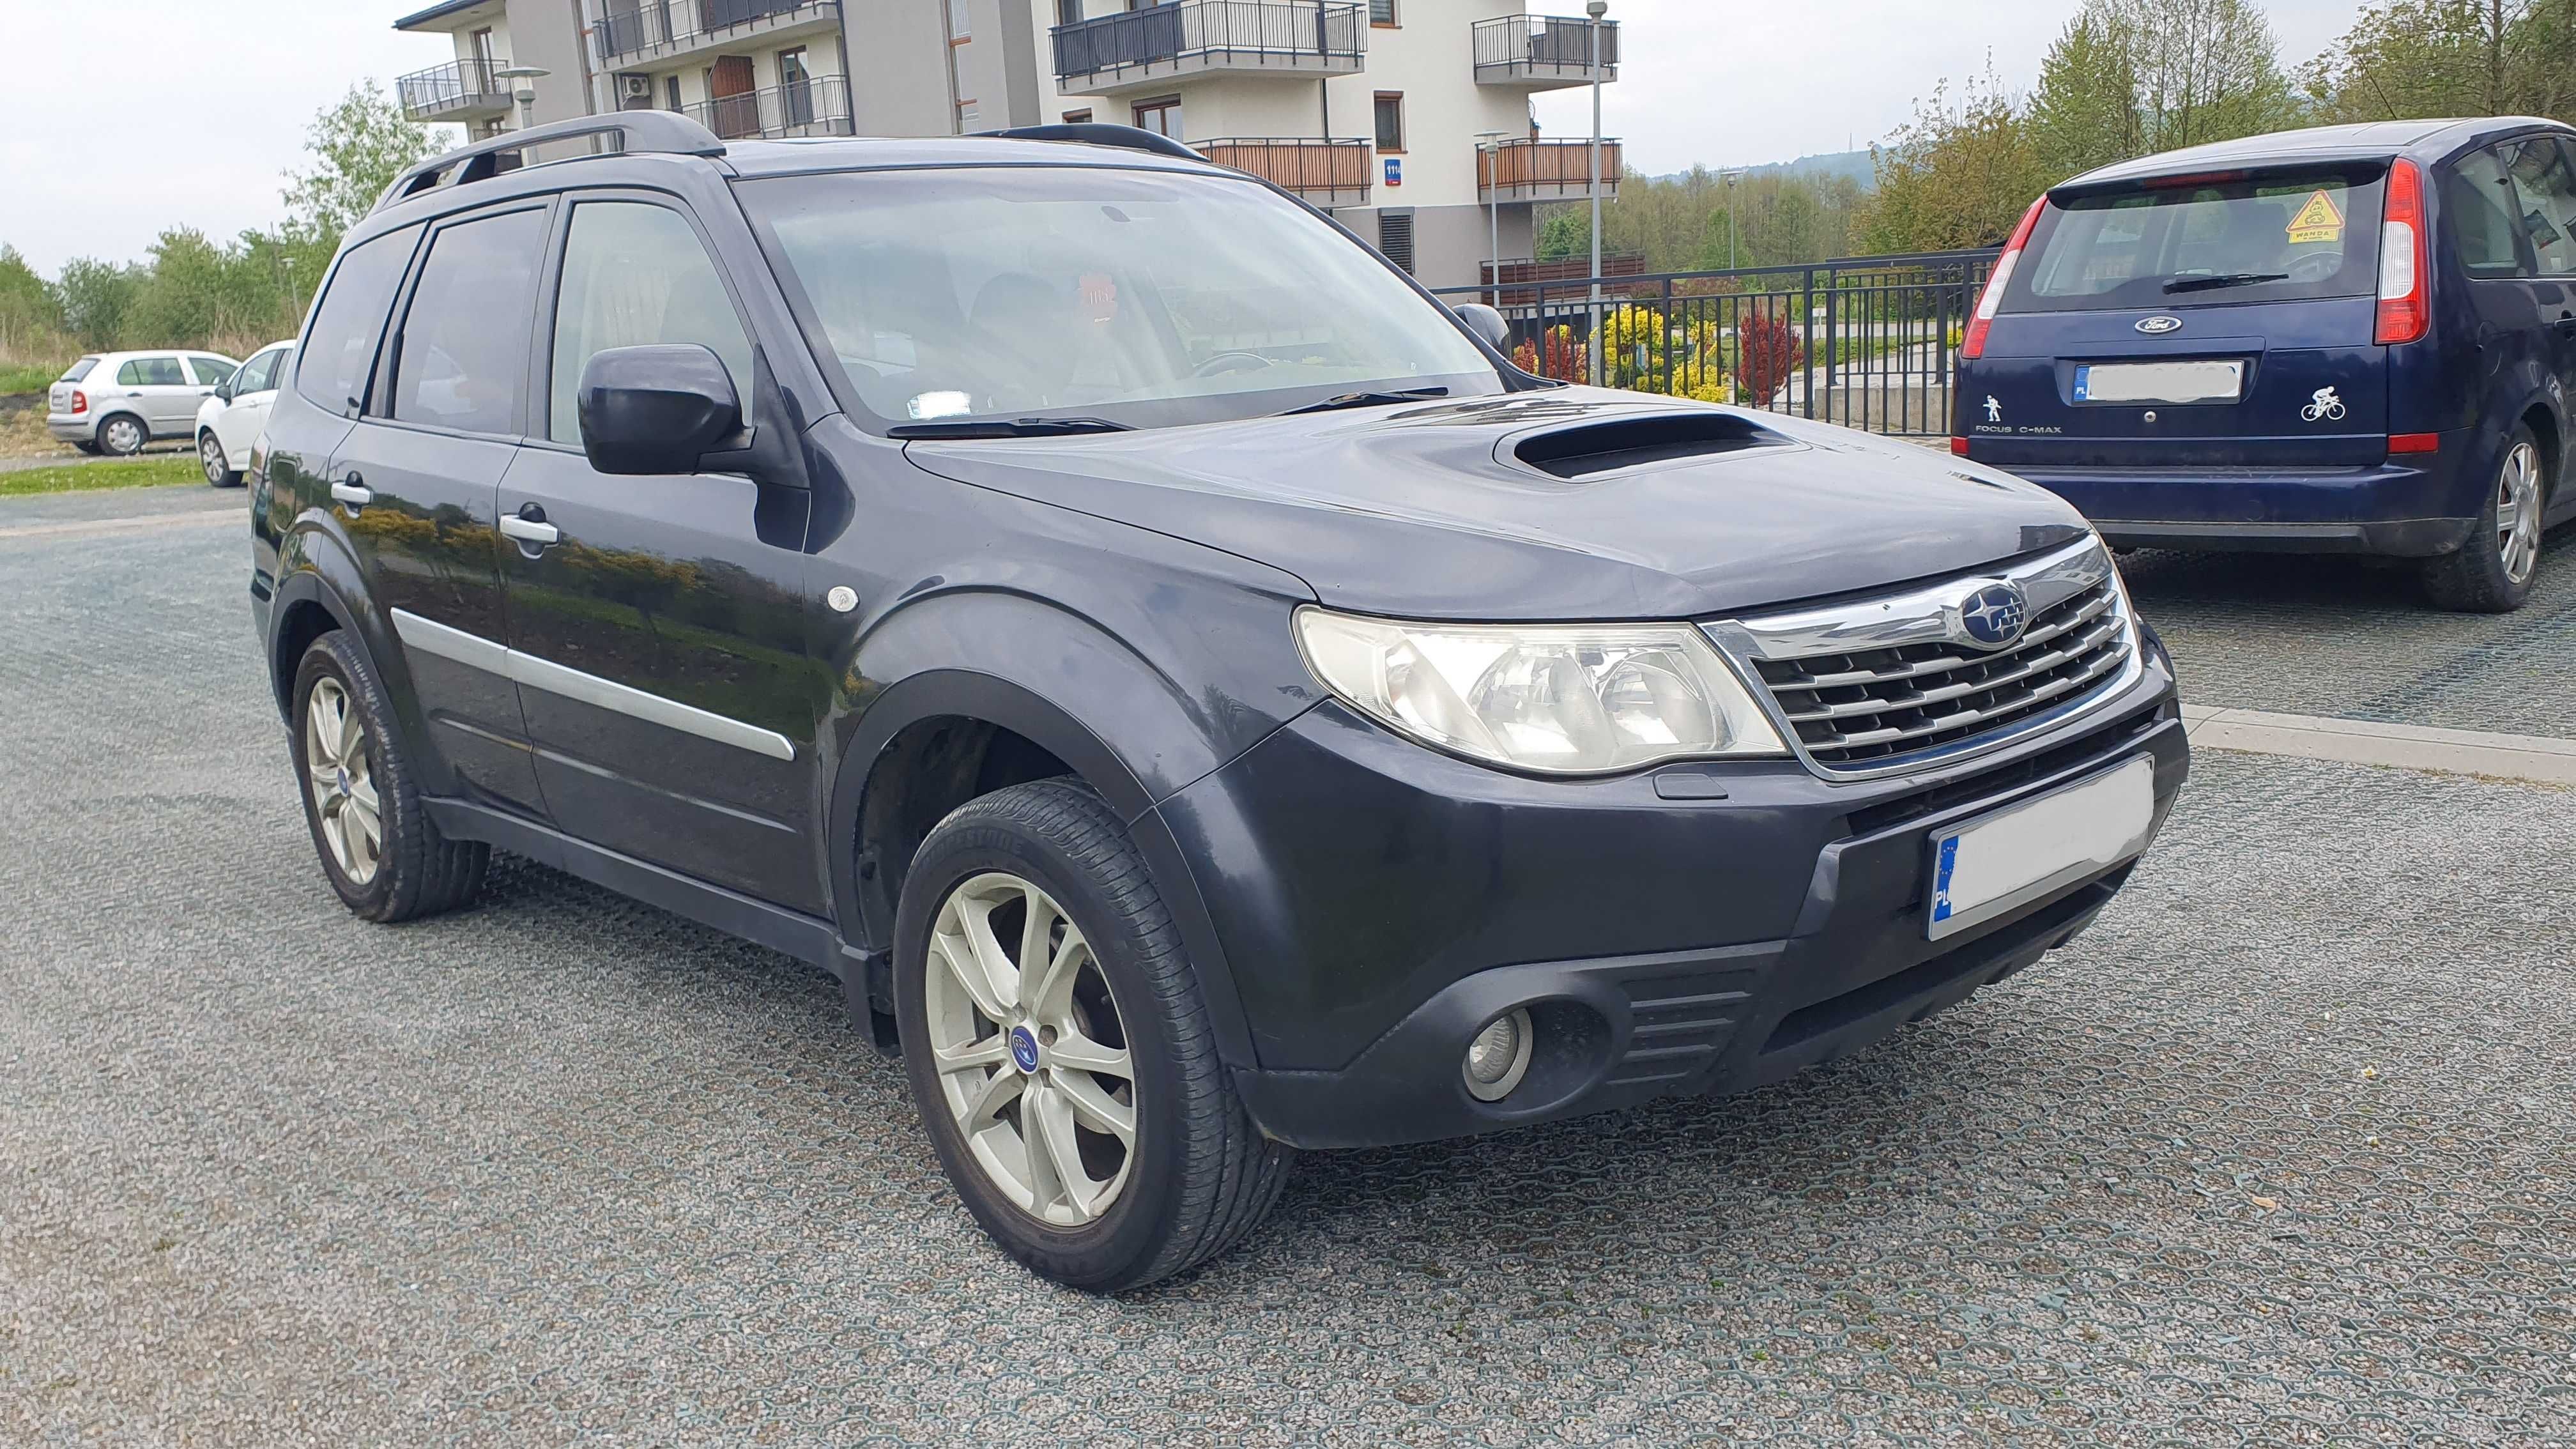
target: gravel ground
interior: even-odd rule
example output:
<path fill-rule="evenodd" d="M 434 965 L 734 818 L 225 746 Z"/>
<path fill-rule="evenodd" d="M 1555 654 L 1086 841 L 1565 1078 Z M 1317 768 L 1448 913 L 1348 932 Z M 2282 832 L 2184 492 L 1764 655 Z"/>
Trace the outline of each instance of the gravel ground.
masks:
<path fill-rule="evenodd" d="M 504 864 L 479 909 L 391 930 L 348 918 L 325 888 L 295 807 L 283 739 L 250 657 L 239 536 L 191 528 L 0 542 L 0 1418 L 0 1443 L 1337 1443 L 2576 1442 L 2576 805 L 2566 793 L 2364 769 L 2210 754 L 2160 848 L 2098 929 L 2041 967 L 1847 1062 L 1761 1092 L 1447 1145 L 1307 1158 L 1274 1219 L 1240 1252 L 1155 1293 L 1106 1303 L 1040 1285 L 988 1247 L 941 1181 L 897 1069 L 845 1025 L 837 989 L 815 971 L 523 863 Z"/>
<path fill-rule="evenodd" d="M 2430 608 L 2405 566 L 2360 559 L 2314 556 L 2142 553 L 2122 562 L 2141 609 L 2165 636 L 2179 662 L 2187 697 L 2196 703 L 2384 722 L 2565 737 L 2576 732 L 2576 527 L 2565 527 L 2549 537 L 2535 596 L 2521 611 L 2502 617 L 2443 613 Z"/>

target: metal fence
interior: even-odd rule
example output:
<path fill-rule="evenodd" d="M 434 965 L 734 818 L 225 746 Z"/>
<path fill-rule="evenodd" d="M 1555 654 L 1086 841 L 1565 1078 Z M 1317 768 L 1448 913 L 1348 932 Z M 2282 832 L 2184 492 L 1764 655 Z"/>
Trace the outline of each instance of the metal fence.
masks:
<path fill-rule="evenodd" d="M 1519 282 L 1435 289 L 1450 301 L 1498 303 L 1512 326 L 1511 347 L 1525 368 L 1564 380 L 1736 403 L 1900 437 L 1942 437 L 1951 429 L 1959 338 L 1998 252 L 1981 250 L 1835 260 L 1804 266 Z"/>

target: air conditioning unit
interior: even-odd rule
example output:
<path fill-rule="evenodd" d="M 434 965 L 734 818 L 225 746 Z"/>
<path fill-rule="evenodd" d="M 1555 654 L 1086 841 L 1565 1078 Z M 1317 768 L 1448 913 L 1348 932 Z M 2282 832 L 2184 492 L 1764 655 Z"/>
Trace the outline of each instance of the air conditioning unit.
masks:
<path fill-rule="evenodd" d="M 651 102 L 655 97 L 652 77 L 645 74 L 623 73 L 618 76 L 622 99 L 627 102 Z"/>

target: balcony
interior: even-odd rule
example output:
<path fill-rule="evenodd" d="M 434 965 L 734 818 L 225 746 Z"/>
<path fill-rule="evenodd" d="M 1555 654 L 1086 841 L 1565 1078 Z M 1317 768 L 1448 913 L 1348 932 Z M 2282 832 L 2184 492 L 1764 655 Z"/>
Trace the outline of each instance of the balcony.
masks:
<path fill-rule="evenodd" d="M 1586 296 L 1593 273 L 1588 255 L 1558 260 L 1511 259 L 1500 262 L 1499 274 L 1493 261 L 1480 263 L 1479 281 L 1488 291 L 1480 299 L 1502 308 L 1538 306 Z M 1641 253 L 1614 253 L 1603 256 L 1600 276 L 1607 278 L 1643 276 L 1646 271 L 1646 256 Z M 1604 293 L 1614 296 L 1659 295 L 1657 288 L 1609 286 Z"/>
<path fill-rule="evenodd" d="M 605 12 L 593 26 L 594 43 L 602 70 L 614 70 L 681 59 L 722 47 L 825 31 L 841 20 L 840 0 L 647 0 Z"/>
<path fill-rule="evenodd" d="M 451 63 L 397 78 L 398 99 L 406 119 L 416 122 L 458 122 L 505 116 L 513 102 L 508 83 L 497 78 L 496 72 L 510 67 L 507 60 L 476 60 Z"/>
<path fill-rule="evenodd" d="M 718 98 L 682 107 L 681 113 L 703 125 L 720 138 L 730 140 L 853 135 L 854 127 L 847 78 L 840 76 L 818 76 L 799 83 Z"/>
<path fill-rule="evenodd" d="M 1587 140 L 1522 140 L 1504 141 L 1492 151 L 1478 151 L 1479 204 L 1573 200 L 1590 196 L 1586 179 L 1591 142 Z M 1615 197 L 1622 172 L 1621 148 L 1618 140 L 1605 138 L 1601 143 L 1600 193 L 1605 200 Z"/>
<path fill-rule="evenodd" d="M 1317 138 L 1227 138 L 1191 143 L 1213 163 L 1261 177 L 1323 208 L 1362 206 L 1368 202 L 1372 180 L 1373 144 L 1366 139 L 1332 140 Z"/>
<path fill-rule="evenodd" d="M 1533 92 L 1590 84 L 1593 79 L 1593 32 L 1598 29 L 1600 80 L 1615 81 L 1619 52 L 1619 23 L 1594 21 L 1584 18 L 1517 14 L 1473 23 L 1474 76 L 1478 83 L 1514 87 Z"/>
<path fill-rule="evenodd" d="M 1058 89 L 1068 95 L 1113 95 L 1207 74 L 1260 74 L 1292 79 L 1354 74 L 1363 68 L 1368 27 L 1365 6 L 1315 0 L 1179 0 L 1054 28 L 1051 33 Z"/>

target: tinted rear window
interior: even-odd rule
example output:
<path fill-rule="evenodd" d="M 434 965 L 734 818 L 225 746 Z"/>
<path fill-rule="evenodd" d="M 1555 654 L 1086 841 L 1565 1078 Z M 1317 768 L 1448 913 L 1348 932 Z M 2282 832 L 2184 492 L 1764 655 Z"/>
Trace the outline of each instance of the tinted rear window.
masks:
<path fill-rule="evenodd" d="M 2384 167 L 2361 171 L 2318 171 L 2146 186 L 2078 197 L 2046 209 L 2008 291 L 2005 308 L 2016 311 L 2155 308 L 2373 294 Z"/>
<path fill-rule="evenodd" d="M 296 386 L 308 399 L 333 412 L 351 416 L 360 409 L 393 295 L 423 229 L 416 225 L 364 242 L 341 257 L 315 313 L 296 373 Z"/>
<path fill-rule="evenodd" d="M 69 383 L 81 382 L 97 364 L 100 359 L 94 356 L 86 356 L 78 359 L 69 366 L 59 381 Z"/>

